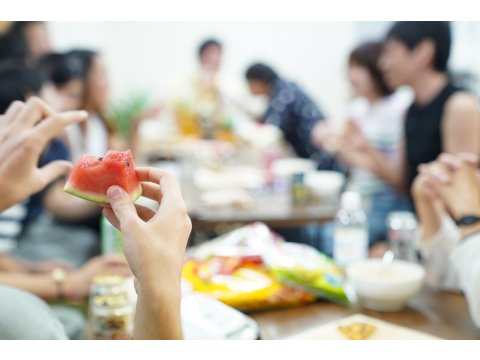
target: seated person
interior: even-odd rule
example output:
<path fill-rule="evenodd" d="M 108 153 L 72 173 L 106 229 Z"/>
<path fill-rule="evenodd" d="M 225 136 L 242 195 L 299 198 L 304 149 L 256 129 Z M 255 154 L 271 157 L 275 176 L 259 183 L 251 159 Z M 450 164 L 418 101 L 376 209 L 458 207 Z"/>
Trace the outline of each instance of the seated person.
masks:
<path fill-rule="evenodd" d="M 173 94 L 167 102 L 175 114 L 178 129 L 181 135 L 187 137 L 195 137 L 207 139 L 228 140 L 227 136 L 221 136 L 230 133 L 233 127 L 233 121 L 231 117 L 232 105 L 230 97 L 226 92 L 233 85 L 226 81 L 220 74 L 223 55 L 223 46 L 219 40 L 212 38 L 202 41 L 197 50 L 197 66 L 194 72 L 183 79 L 179 79 L 172 88 L 171 93 Z"/>
<path fill-rule="evenodd" d="M 7 40 L 11 43 L 10 49 L 14 51 L 9 54 L 11 55 L 16 55 L 28 64 L 32 65 L 42 56 L 52 51 L 52 47 L 46 23 L 42 21 L 17 21 L 12 23 L 10 27 L 4 35 Z"/>
<path fill-rule="evenodd" d="M 404 143 L 397 162 L 391 162 L 367 142 L 359 141 L 360 146 L 355 146 L 355 163 L 365 168 L 406 194 L 410 195 L 411 186 L 416 175 L 418 166 L 436 159 L 442 152 L 453 153 L 464 152 L 480 154 L 480 115 L 478 111 L 478 102 L 474 95 L 452 84 L 447 75 L 451 39 L 450 24 L 446 22 L 417 22 L 401 21 L 394 24 L 387 35 L 379 62 L 380 68 L 389 87 L 395 89 L 401 86 L 409 86 L 413 91 L 414 99 L 407 112 L 404 125 Z"/>
<path fill-rule="evenodd" d="M 3 321 L 13 321 L 20 316 L 46 317 L 44 312 L 52 314 L 58 312 L 62 314 L 62 320 L 66 326 L 67 334 L 73 338 L 82 338 L 84 320 L 78 311 L 57 306 L 52 313 L 43 306 L 40 301 L 25 295 L 20 291 L 14 291 L 7 287 L 14 287 L 32 293 L 46 300 L 60 300 L 75 301 L 87 299 L 89 293 L 91 281 L 97 274 L 110 274 L 129 275 L 129 270 L 122 259 L 114 257 L 93 259 L 84 266 L 78 269 L 73 269 L 58 261 L 38 263 L 22 260 L 8 254 L 0 252 L 0 299 L 2 303 L 1 310 L 6 311 L 8 315 L 0 316 L 0 338 L 15 338 L 15 334 L 28 333 L 23 337 L 30 338 L 43 338 L 48 335 L 30 328 L 23 330 L 17 326 L 10 326 Z M 29 128 L 22 129 L 14 121 L 31 117 L 41 117 L 43 112 L 48 114 L 51 110 L 38 99 L 32 99 L 25 104 L 17 101 L 7 110 L 7 114 L 0 118 L 0 139 L 11 147 L 1 147 L 0 153 L 4 156 L 14 156 L 0 162 L 0 172 L 2 176 L 0 208 L 0 216 L 8 216 L 9 212 L 5 211 L 8 206 L 14 204 L 9 209 L 14 208 L 15 204 L 24 199 L 25 195 L 18 197 L 18 193 L 27 195 L 38 190 L 54 178 L 69 169 L 68 165 L 61 161 L 55 161 L 44 167 L 35 174 L 34 180 L 28 177 L 29 174 L 20 172 L 22 160 L 27 164 L 36 164 L 39 154 L 35 158 L 29 159 L 15 158 L 15 150 L 23 148 L 17 145 L 12 149 L 12 142 L 16 137 L 20 139 Z M 53 270 L 65 272 L 65 282 L 61 284 L 57 283 L 53 274 Z M 77 121 L 85 117 L 84 113 L 72 113 L 65 119 L 69 122 Z M 15 311 L 15 307 L 24 301 L 25 306 L 30 304 L 36 308 Z M 28 315 L 28 311 L 34 311 L 37 307 L 41 314 L 32 314 Z M 3 137 L 8 131 L 14 132 L 13 136 Z M 6 127 L 8 123 L 17 125 L 14 129 Z M 21 178 L 24 181 L 28 188 L 23 190 Z M 48 142 L 48 132 L 42 142 Z M 55 334 L 58 330 L 51 329 Z M 20 223 L 20 218 L 15 220 Z"/>
<path fill-rule="evenodd" d="M 75 266 L 82 264 L 92 256 L 98 253 L 98 237 L 93 230 L 77 231 L 71 234 L 71 229 L 57 224 L 59 222 L 79 222 L 95 215 L 97 225 L 100 213 L 97 206 L 86 201 L 69 196 L 63 192 L 63 184 L 60 180 L 46 189 L 32 196 L 26 203 L 27 210 L 23 222 L 22 240 L 13 252 L 23 258 L 37 261 L 57 258 L 72 262 Z M 38 71 L 12 61 L 0 63 L 0 111 L 5 112 L 8 105 L 15 100 L 26 100 L 31 97 L 45 92 L 44 79 Z M 50 142 L 39 159 L 40 167 L 56 160 L 69 160 L 69 152 L 63 141 L 57 138 Z M 55 247 L 45 246 L 47 241 L 55 242 Z M 80 236 L 79 241 L 74 241 L 72 236 Z M 68 249 L 67 243 L 72 245 L 75 249 Z M 65 236 L 72 241 L 64 241 Z M 59 230 L 63 230 L 63 236 Z M 55 253 L 56 248 L 59 252 Z"/>
<path fill-rule="evenodd" d="M 348 77 L 354 98 L 348 108 L 347 115 L 347 122 L 342 129 L 336 130 L 333 124 L 325 121 L 317 124 L 312 132 L 312 140 L 318 146 L 335 154 L 336 158 L 350 172 L 349 188 L 361 194 L 364 208 L 368 216 L 369 228 L 369 242 L 371 246 L 387 239 L 386 223 L 389 212 L 410 209 L 409 201 L 396 189 L 372 172 L 355 162 L 357 141 L 366 141 L 380 153 L 388 162 L 395 162 L 399 159 L 403 137 L 403 124 L 405 114 L 411 100 L 409 96 L 402 93 L 392 91 L 387 85 L 377 64 L 381 53 L 383 44 L 379 42 L 368 42 L 356 47 L 350 54 L 348 64 Z"/>
<path fill-rule="evenodd" d="M 124 150 L 128 144 L 118 135 L 112 120 L 106 116 L 106 112 L 110 99 L 110 85 L 106 63 L 100 54 L 92 50 L 76 49 L 66 53 L 67 56 L 77 59 L 81 65 L 82 78 L 84 85 L 83 100 L 82 98 L 81 108 L 89 112 L 90 117 L 87 121 L 67 128 L 68 142 L 71 153 L 71 161 L 76 162 L 82 155 L 89 154 L 99 157 L 103 156 L 109 149 L 120 150 Z"/>
<path fill-rule="evenodd" d="M 191 229 L 191 225 L 179 187 L 172 175 L 153 168 L 139 169 L 139 175 L 143 183 L 145 196 L 159 201 L 160 205 L 157 212 L 133 204 L 127 194 L 120 188 L 115 186 L 110 188 L 108 194 L 112 208 L 104 209 L 105 215 L 115 226 L 119 227 L 124 235 L 124 248 L 127 260 L 135 277 L 138 298 L 137 302 L 134 333 L 136 339 L 178 339 L 182 336 L 180 316 L 180 281 L 185 249 Z M 53 137 L 58 136 L 65 126 L 84 120 L 87 115 L 83 112 L 75 112 L 56 114 L 38 99 L 32 99 L 26 105 L 18 102 L 12 105 L 4 116 L 0 116 L 0 178 L 5 179 L 0 184 L 0 213 L 25 199 L 33 193 L 39 191 L 51 181 L 66 173 L 71 167 L 64 162 L 58 160 L 44 167 L 37 167 L 39 157 L 45 146 Z M 1 338 L 33 338 L 28 328 L 24 330 L 19 324 L 30 323 L 39 327 L 39 333 L 42 338 L 57 339 L 65 339 L 65 333 L 59 328 L 58 323 L 41 302 L 27 293 L 0 286 L 0 299 L 11 298 L 8 306 L 0 306 L 0 312 L 8 311 L 9 317 L 1 313 L 0 320 Z"/>
<path fill-rule="evenodd" d="M 261 63 L 257 63 L 250 66 L 247 70 L 245 74 L 251 93 L 255 95 L 264 95 L 269 97 L 269 106 L 262 118 L 261 121 L 268 124 L 274 125 L 281 129 L 286 140 L 292 147 L 299 157 L 315 160 L 321 169 L 331 169 L 333 165 L 332 156 L 325 152 L 318 149 L 312 144 L 311 137 L 311 133 L 313 128 L 316 124 L 324 119 L 323 115 L 315 104 L 308 95 L 304 93 L 300 87 L 294 83 L 281 78 L 272 68 L 267 65 Z"/>
<path fill-rule="evenodd" d="M 480 228 L 480 177 L 476 168 L 478 157 L 473 154 L 462 154 L 458 155 L 442 154 L 438 160 L 421 166 L 420 173 L 414 181 L 412 194 L 414 198 L 418 216 L 421 227 L 418 236 L 417 242 L 422 254 L 428 275 L 427 280 L 436 287 L 448 290 L 461 290 L 465 293 L 473 320 L 477 327 L 480 327 L 480 295 L 478 291 L 480 287 Z"/>
<path fill-rule="evenodd" d="M 60 53 L 51 53 L 44 56 L 37 62 L 36 67 L 44 79 L 44 89 L 47 89 L 54 93 L 51 97 L 47 98 L 47 96 L 42 95 L 46 102 L 57 111 L 62 111 L 77 110 L 82 108 L 85 90 L 84 72 L 81 61 L 74 56 Z"/>

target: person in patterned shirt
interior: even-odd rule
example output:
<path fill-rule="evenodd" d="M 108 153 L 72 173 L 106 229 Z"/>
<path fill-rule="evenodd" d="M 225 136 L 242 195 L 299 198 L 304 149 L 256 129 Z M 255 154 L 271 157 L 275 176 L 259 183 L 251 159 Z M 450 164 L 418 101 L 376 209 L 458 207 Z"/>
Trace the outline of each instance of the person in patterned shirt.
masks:
<path fill-rule="evenodd" d="M 313 128 L 319 121 L 323 121 L 325 117 L 318 107 L 306 93 L 296 84 L 280 77 L 270 66 L 261 63 L 257 63 L 250 66 L 247 70 L 245 75 L 252 95 L 265 95 L 269 97 L 269 104 L 267 109 L 261 120 L 262 122 L 279 127 L 282 131 L 286 141 L 291 145 L 299 157 L 312 159 L 316 161 L 320 169 L 331 169 L 333 165 L 333 158 L 326 152 L 318 149 L 311 143 L 311 133 Z"/>

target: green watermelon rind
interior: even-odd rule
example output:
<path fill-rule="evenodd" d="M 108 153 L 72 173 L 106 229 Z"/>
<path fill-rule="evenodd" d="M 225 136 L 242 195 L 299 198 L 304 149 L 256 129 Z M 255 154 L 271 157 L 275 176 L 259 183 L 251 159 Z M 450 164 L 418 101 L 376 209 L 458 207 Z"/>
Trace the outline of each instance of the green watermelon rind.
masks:
<path fill-rule="evenodd" d="M 102 204 L 110 204 L 109 200 L 107 196 L 102 194 L 97 194 L 89 192 L 84 192 L 77 190 L 68 182 L 67 182 L 64 188 L 64 191 L 72 195 L 83 199 L 89 201 Z M 137 200 L 143 193 L 143 189 L 140 183 L 136 190 L 130 196 L 133 202 Z"/>

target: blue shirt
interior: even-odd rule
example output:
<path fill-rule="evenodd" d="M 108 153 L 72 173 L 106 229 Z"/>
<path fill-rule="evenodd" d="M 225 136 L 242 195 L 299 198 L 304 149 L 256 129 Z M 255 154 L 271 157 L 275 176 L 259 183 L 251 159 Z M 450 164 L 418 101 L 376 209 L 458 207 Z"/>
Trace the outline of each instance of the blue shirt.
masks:
<path fill-rule="evenodd" d="M 316 148 L 311 141 L 311 133 L 314 126 L 318 121 L 324 120 L 324 116 L 314 102 L 294 83 L 282 79 L 278 79 L 273 83 L 273 87 L 268 108 L 263 118 L 264 122 L 279 127 L 282 131 L 286 140 L 293 148 L 300 157 L 313 159 L 318 163 L 318 167 L 322 169 L 331 169 L 333 165 L 333 158 L 327 153 Z"/>
<path fill-rule="evenodd" d="M 41 156 L 39 160 L 39 167 L 42 167 L 56 160 L 69 160 L 70 156 L 69 150 L 65 144 L 61 140 L 55 139 L 50 142 L 50 143 L 45 150 Z M 48 187 L 41 191 L 31 196 L 27 203 L 27 213 L 26 217 L 24 221 L 24 226 L 31 222 L 35 220 L 39 217 L 43 210 L 43 199 L 48 188 Z"/>

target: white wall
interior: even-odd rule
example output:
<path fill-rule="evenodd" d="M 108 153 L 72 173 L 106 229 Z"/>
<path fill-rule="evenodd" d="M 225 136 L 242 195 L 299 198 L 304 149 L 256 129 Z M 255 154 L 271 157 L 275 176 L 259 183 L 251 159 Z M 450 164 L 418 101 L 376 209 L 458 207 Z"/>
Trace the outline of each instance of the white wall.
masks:
<path fill-rule="evenodd" d="M 271 63 L 281 74 L 296 81 L 306 89 L 330 117 L 340 117 L 349 95 L 345 75 L 345 65 L 347 56 L 352 47 L 360 41 L 382 38 L 390 22 L 231 22 L 152 22 L 148 23 L 122 22 L 54 22 L 49 24 L 53 41 L 59 50 L 82 46 L 101 50 L 107 60 L 113 82 L 113 93 L 116 98 L 127 94 L 133 89 L 145 89 L 160 97 L 166 96 L 173 81 L 194 70 L 197 46 L 202 39 L 213 36 L 218 38 L 225 44 L 225 55 L 223 73 L 226 77 L 236 79 L 245 94 L 243 74 L 247 66 L 253 61 L 260 60 Z M 453 27 L 454 44 L 451 64 L 454 69 L 468 69 L 480 75 L 480 23 L 455 23 Z"/>

